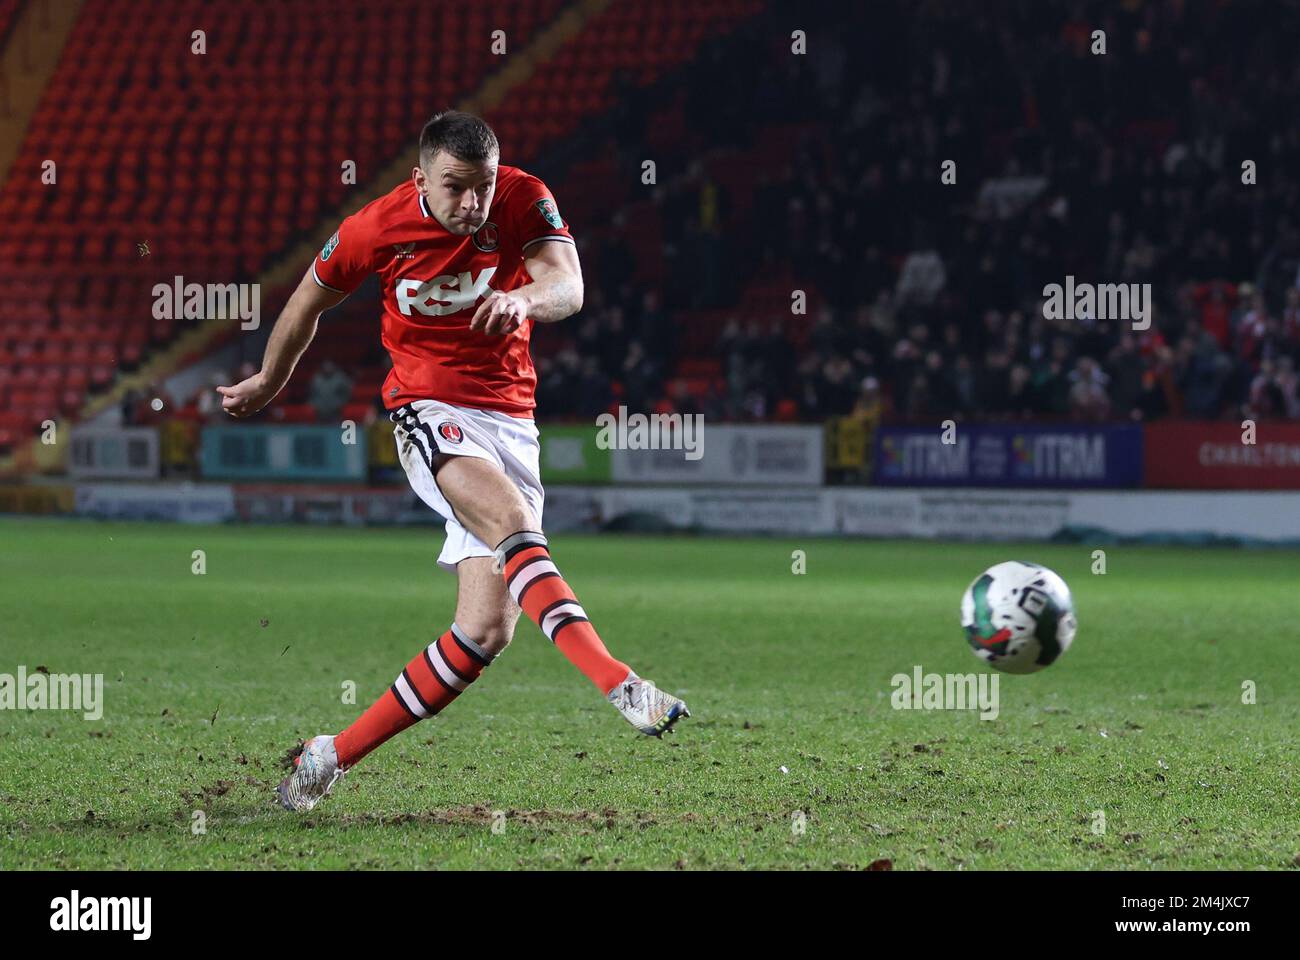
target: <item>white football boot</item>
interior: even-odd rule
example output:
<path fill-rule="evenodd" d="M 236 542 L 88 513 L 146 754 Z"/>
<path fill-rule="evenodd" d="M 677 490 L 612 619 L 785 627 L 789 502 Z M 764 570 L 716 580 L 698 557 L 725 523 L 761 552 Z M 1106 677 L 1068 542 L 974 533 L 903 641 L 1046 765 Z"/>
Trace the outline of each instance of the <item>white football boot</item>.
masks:
<path fill-rule="evenodd" d="M 294 765 L 293 772 L 280 783 L 276 791 L 281 807 L 291 811 L 309 811 L 328 794 L 334 785 L 347 772 L 339 765 L 334 743 L 334 736 L 318 736 L 306 741 L 287 755 L 285 761 Z"/>
<path fill-rule="evenodd" d="M 643 734 L 658 737 L 671 729 L 678 720 L 690 716 L 686 704 L 680 699 L 660 690 L 650 681 L 639 678 L 635 673 L 629 673 L 628 677 L 608 695 L 608 699 L 618 709 L 625 719 Z"/>

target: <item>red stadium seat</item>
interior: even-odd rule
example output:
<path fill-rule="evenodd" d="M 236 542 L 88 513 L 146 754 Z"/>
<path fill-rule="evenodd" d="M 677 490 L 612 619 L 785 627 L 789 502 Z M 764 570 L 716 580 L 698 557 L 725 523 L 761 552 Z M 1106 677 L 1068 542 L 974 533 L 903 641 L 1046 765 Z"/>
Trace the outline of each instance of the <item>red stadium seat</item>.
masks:
<path fill-rule="evenodd" d="M 315 408 L 308 404 L 284 404 L 270 408 L 269 412 L 272 419 L 278 422 L 293 423 L 313 423 L 316 419 Z"/>
<path fill-rule="evenodd" d="M 140 18 L 135 0 L 86 0 L 19 150 L 15 169 L 38 169 L 43 157 L 62 156 L 58 192 L 25 178 L 10 178 L 0 189 L 0 215 L 7 226 L 0 247 L 0 366 L 13 362 L 55 371 L 56 390 L 103 390 L 121 368 L 142 364 L 191 324 L 153 318 L 151 287 L 178 274 L 198 283 L 251 281 L 340 207 L 358 201 L 356 189 L 340 182 L 336 152 L 345 147 L 363 181 L 405 151 L 432 104 L 456 102 L 501 66 L 484 44 L 444 44 L 426 68 L 409 70 L 410 37 L 435 35 L 441 26 L 438 10 L 400 0 L 370 0 L 364 17 L 342 0 L 231 0 L 215 7 L 206 0 L 175 0 L 165 18 Z M 761 9 L 760 0 L 698 5 L 691 0 L 667 0 L 653 5 L 609 4 L 549 60 L 538 64 L 534 79 L 487 114 L 498 125 L 512 162 L 524 163 L 612 104 L 614 71 L 627 71 L 646 83 L 692 58 L 702 41 Z M 491 9 L 465 8 L 456 27 L 462 37 L 504 29 L 517 52 L 569 5 L 566 0 L 523 0 Z M 344 315 L 340 327 L 363 335 L 337 339 L 335 359 L 354 373 L 374 352 L 374 308 Z M 658 277 L 663 265 L 654 210 L 636 235 L 638 272 Z M 632 199 L 611 159 L 591 160 L 592 182 L 607 186 L 602 202 Z M 194 57 L 177 38 L 176 23 L 209 23 L 210 57 Z M 357 405 L 373 402 L 382 374 L 355 376 Z M 0 0 L 0 36 L 13 9 L 16 0 Z M 684 114 L 667 111 L 665 123 L 685 125 Z M 575 211 L 592 192 L 574 189 Z M 708 377 L 715 372 L 701 368 L 682 375 Z"/>

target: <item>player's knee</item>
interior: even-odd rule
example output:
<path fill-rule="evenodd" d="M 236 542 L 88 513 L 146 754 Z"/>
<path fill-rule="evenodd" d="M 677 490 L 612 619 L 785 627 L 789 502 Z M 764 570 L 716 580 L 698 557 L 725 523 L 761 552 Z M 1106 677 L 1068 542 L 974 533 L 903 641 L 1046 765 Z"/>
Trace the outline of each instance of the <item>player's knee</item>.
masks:
<path fill-rule="evenodd" d="M 507 627 L 503 626 L 492 633 L 492 644 L 491 648 L 494 654 L 499 654 L 507 648 L 513 639 L 514 629 L 514 625 Z"/>
<path fill-rule="evenodd" d="M 505 650 L 513 638 L 514 624 L 497 623 L 484 630 L 482 645 L 488 652 L 494 656 L 498 655 Z"/>
<path fill-rule="evenodd" d="M 502 538 L 521 531 L 540 531 L 540 527 L 536 518 L 530 508 L 523 504 L 510 506 L 501 518 L 500 530 L 502 534 Z"/>
<path fill-rule="evenodd" d="M 497 619 L 486 619 L 472 622 L 461 626 L 477 644 L 490 655 L 495 656 L 500 654 L 510 643 L 513 637 L 516 617 L 504 617 Z"/>

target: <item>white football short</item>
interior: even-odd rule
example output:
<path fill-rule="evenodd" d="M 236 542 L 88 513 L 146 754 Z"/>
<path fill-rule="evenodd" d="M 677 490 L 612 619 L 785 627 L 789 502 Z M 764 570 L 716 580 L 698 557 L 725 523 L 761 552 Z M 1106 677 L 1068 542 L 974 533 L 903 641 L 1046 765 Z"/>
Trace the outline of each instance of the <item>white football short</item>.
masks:
<path fill-rule="evenodd" d="M 440 490 L 434 475 L 433 458 L 439 453 L 480 458 L 497 465 L 520 490 L 540 525 L 544 496 L 540 478 L 538 429 L 532 419 L 521 419 L 498 412 L 460 406 L 433 400 L 421 400 L 408 403 L 388 414 L 395 424 L 397 452 L 412 487 L 425 503 L 445 519 L 446 540 L 438 558 L 439 565 L 453 573 L 458 562 L 470 557 L 492 557 L 494 545 L 486 544 L 463 527 Z"/>

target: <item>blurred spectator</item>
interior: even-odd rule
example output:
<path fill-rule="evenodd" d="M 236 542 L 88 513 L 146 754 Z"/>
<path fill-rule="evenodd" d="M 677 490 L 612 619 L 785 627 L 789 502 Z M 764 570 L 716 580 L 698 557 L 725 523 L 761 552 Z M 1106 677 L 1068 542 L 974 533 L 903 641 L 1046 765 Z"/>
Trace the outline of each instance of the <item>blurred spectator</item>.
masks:
<path fill-rule="evenodd" d="M 934 248 L 911 252 L 905 259 L 897 282 L 895 294 L 897 301 L 901 304 L 912 302 L 927 305 L 932 304 L 946 283 L 946 274 L 942 259 Z"/>
<path fill-rule="evenodd" d="M 1283 402 L 1282 415 L 1288 418 L 1295 419 L 1300 418 L 1300 378 L 1297 374 L 1295 360 L 1290 356 L 1283 356 L 1278 361 L 1275 380 Z"/>
<path fill-rule="evenodd" d="M 1179 384 L 1183 397 L 1184 411 L 1187 416 L 1199 418 L 1214 418 L 1221 407 L 1222 392 L 1231 370 L 1231 362 L 1221 350 L 1215 337 L 1194 322 L 1189 324 L 1187 333 L 1179 345 L 1181 370 Z"/>
<path fill-rule="evenodd" d="M 1277 419 L 1288 415 L 1288 407 L 1293 405 L 1295 393 L 1289 398 L 1284 390 L 1273 360 L 1267 359 L 1262 362 L 1258 371 L 1250 386 L 1247 416 L 1259 420 Z M 1292 381 L 1292 392 L 1295 385 Z"/>
<path fill-rule="evenodd" d="M 579 404 L 579 412 L 582 416 L 594 420 L 596 416 L 606 411 L 612 400 L 609 381 L 602 371 L 600 363 L 595 356 L 588 356 L 582 360 L 580 378 L 578 386 Z"/>
<path fill-rule="evenodd" d="M 864 378 L 860 386 L 860 391 L 850 416 L 866 421 L 872 428 L 879 423 L 884 412 L 884 404 L 879 381 L 874 375 Z"/>
<path fill-rule="evenodd" d="M 839 416 L 847 414 L 852 410 L 857 394 L 857 382 L 854 378 L 852 364 L 845 356 L 836 354 L 825 361 L 821 369 L 819 378 L 816 388 L 821 416 Z"/>
<path fill-rule="evenodd" d="M 691 415 L 701 413 L 700 406 L 690 391 L 686 382 L 680 379 L 674 381 L 670 386 L 667 405 L 670 412 Z"/>
<path fill-rule="evenodd" d="M 1117 417 L 1136 420 L 1138 414 L 1137 406 L 1142 389 L 1144 362 L 1132 333 L 1124 333 L 1106 357 L 1111 372 L 1110 396 L 1112 413 Z"/>
<path fill-rule="evenodd" d="M 338 421 L 344 406 L 348 403 L 353 389 L 352 380 L 331 361 L 325 360 L 311 380 L 308 397 L 309 402 L 314 409 L 319 422 L 325 423 Z"/>
<path fill-rule="evenodd" d="M 231 385 L 232 381 L 228 374 L 221 370 L 215 370 L 210 374 L 207 384 L 199 388 L 192 400 L 194 404 L 200 419 L 208 423 L 216 423 L 221 422 L 228 418 L 222 406 L 222 398 L 215 388 L 224 385 Z"/>
<path fill-rule="evenodd" d="M 623 401 L 630 411 L 648 410 L 652 396 L 659 390 L 660 372 L 657 364 L 651 357 L 647 356 L 640 340 L 632 340 L 629 345 L 627 354 L 621 366 L 621 379 L 624 386 L 624 394 Z"/>
<path fill-rule="evenodd" d="M 1084 356 L 1079 358 L 1069 378 L 1071 383 L 1069 394 L 1070 410 L 1073 419 L 1085 421 L 1101 422 L 1107 420 L 1110 410 L 1110 403 L 1107 391 L 1108 377 L 1091 357 Z"/>
<path fill-rule="evenodd" d="M 121 402 L 120 408 L 122 425 L 127 426 L 133 426 L 138 424 L 137 416 L 143 399 L 140 392 L 132 388 L 127 390 Z"/>
<path fill-rule="evenodd" d="M 151 383 L 142 390 L 129 390 L 124 397 L 121 408 L 123 426 L 157 426 L 167 421 L 175 412 L 173 399 L 162 386 L 156 383 Z"/>

